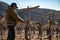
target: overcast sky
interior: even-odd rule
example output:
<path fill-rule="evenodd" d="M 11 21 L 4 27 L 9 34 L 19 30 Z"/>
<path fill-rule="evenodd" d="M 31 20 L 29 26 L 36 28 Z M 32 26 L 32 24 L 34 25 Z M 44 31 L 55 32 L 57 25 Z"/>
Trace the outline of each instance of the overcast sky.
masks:
<path fill-rule="evenodd" d="M 35 6 L 40 5 L 40 8 L 45 8 L 49 9 L 60 10 L 60 0 L 0 0 L 1 1 L 8 3 L 9 5 L 13 2 L 17 3 L 17 4 L 20 10 L 22 8 L 27 8 L 27 6 L 31 7 Z"/>

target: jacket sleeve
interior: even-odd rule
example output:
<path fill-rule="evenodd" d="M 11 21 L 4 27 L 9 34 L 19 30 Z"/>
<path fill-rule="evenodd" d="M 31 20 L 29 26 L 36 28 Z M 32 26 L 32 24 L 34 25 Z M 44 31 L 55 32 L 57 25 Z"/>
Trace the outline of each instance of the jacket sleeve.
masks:
<path fill-rule="evenodd" d="M 14 12 L 11 13 L 12 17 L 17 21 L 15 22 L 23 22 L 25 21 Z"/>

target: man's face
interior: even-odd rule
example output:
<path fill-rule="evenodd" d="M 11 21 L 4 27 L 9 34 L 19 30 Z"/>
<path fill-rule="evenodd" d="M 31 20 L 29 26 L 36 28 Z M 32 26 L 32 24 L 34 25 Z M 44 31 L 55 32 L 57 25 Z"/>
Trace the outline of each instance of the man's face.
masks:
<path fill-rule="evenodd" d="M 15 5 L 14 4 L 13 9 L 16 9 L 18 7 Z"/>

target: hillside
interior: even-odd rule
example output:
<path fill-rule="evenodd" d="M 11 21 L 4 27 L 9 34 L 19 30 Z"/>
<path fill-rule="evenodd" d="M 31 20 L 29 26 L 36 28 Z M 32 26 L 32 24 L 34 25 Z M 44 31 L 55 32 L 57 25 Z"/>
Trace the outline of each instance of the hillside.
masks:
<path fill-rule="evenodd" d="M 33 21 L 36 16 L 36 19 L 38 19 L 45 22 L 48 20 L 54 19 L 52 17 L 53 12 L 54 14 L 54 18 L 55 20 L 60 22 L 60 11 L 58 11 L 50 9 L 38 8 L 34 9 L 31 9 L 30 14 L 30 20 L 32 20 Z M 20 17 L 21 16 L 24 20 L 27 16 L 27 9 L 20 9 L 17 11 Z M 23 10 L 24 10 L 24 11 L 23 12 Z"/>

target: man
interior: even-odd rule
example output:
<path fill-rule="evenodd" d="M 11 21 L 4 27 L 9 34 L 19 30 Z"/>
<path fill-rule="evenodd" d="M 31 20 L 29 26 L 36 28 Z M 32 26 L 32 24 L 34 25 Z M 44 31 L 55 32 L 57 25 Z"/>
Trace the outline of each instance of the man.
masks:
<path fill-rule="evenodd" d="M 14 40 L 15 38 L 15 34 L 14 27 L 16 26 L 17 22 L 24 22 L 24 21 L 21 17 L 20 19 L 16 13 L 17 4 L 16 3 L 12 3 L 6 11 L 5 18 L 7 23 L 8 31 L 8 35 L 7 40 Z"/>

